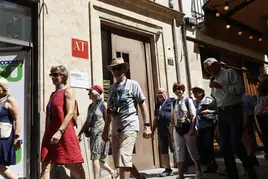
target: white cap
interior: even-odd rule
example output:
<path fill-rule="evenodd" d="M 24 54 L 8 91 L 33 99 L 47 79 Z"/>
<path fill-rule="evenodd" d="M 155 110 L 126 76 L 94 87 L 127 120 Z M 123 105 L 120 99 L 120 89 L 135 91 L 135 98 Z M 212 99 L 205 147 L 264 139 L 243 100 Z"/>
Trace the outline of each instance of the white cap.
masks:
<path fill-rule="evenodd" d="M 215 58 L 210 57 L 212 58 L 208 58 L 202 63 L 204 64 L 210 62 L 211 64 L 215 63 L 219 63 L 218 62 Z"/>

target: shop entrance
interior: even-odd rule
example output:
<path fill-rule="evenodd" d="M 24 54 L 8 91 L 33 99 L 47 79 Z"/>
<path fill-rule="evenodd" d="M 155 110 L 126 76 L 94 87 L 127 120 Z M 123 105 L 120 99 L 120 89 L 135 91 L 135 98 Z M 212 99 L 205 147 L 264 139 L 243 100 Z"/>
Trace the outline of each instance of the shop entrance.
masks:
<path fill-rule="evenodd" d="M 124 32 L 120 33 L 120 31 L 108 31 L 112 29 L 108 29 L 102 30 L 102 43 L 103 67 L 104 87 L 106 92 L 108 91 L 109 85 L 113 83 L 113 79 L 111 73 L 107 71 L 105 67 L 110 64 L 112 59 L 116 57 L 121 57 L 130 64 L 130 69 L 127 75 L 128 78 L 137 81 L 140 85 L 143 92 L 146 98 L 146 102 L 150 115 L 150 119 L 153 119 L 153 111 L 154 106 L 152 98 L 154 92 L 153 85 L 152 69 L 150 51 L 150 43 L 145 39 L 139 38 L 138 35 L 135 37 L 128 34 Z M 134 152 L 134 163 L 139 170 L 154 168 L 156 164 L 155 157 L 156 159 L 155 153 L 157 147 L 156 147 L 151 139 L 147 140 L 142 137 L 143 123 L 140 110 L 138 111 L 140 122 L 140 129 L 141 131 L 138 136 Z"/>
<path fill-rule="evenodd" d="M 33 79 L 39 76 L 34 75 L 33 54 L 33 31 L 32 27 L 33 21 L 33 15 L 37 12 L 32 10 L 34 8 L 6 1 L 0 0 L 0 20 L 1 24 L 0 29 L 0 76 L 6 78 L 9 83 L 10 95 L 15 98 L 19 106 L 19 110 L 21 123 L 21 129 L 20 138 L 23 142 L 21 149 L 16 152 L 16 165 L 10 167 L 11 170 L 19 176 L 17 177 L 22 179 L 27 178 L 35 178 L 30 176 L 30 170 L 31 166 L 35 161 L 32 160 L 33 156 L 38 152 L 32 150 L 32 146 L 36 144 L 31 135 L 34 122 L 32 121 L 35 107 L 34 107 L 33 102 L 38 91 L 34 91 L 35 84 Z"/>

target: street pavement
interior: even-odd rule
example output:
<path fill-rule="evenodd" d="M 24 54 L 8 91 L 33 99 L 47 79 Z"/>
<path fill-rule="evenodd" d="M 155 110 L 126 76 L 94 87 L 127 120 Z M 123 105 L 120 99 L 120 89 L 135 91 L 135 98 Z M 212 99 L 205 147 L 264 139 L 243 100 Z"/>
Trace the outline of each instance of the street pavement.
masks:
<path fill-rule="evenodd" d="M 258 173 L 259 177 L 259 179 L 268 179 L 268 161 L 265 160 L 263 154 L 258 154 L 257 157 L 259 161 L 260 165 L 259 166 L 255 166 L 256 172 Z M 162 168 L 157 168 L 159 169 L 154 169 L 142 171 L 139 172 L 142 174 L 147 178 L 154 179 L 158 179 L 163 177 L 158 177 L 158 174 L 162 172 L 163 172 L 164 169 Z M 195 173 L 196 171 L 194 166 L 189 166 L 189 169 L 187 173 L 185 173 L 185 179 L 195 179 Z M 248 179 L 248 176 L 244 174 L 244 169 L 243 169 L 241 161 L 238 159 L 236 160 L 238 169 L 240 174 L 240 179 Z M 201 179 L 227 179 L 227 177 L 221 176 L 219 174 L 215 173 L 216 174 L 207 174 L 201 177 Z M 162 178 L 164 179 L 176 179 L 177 175 L 178 177 L 178 173 L 177 169 L 173 169 L 174 173 L 174 175 L 172 176 Z M 223 160 L 222 158 L 218 158 L 217 161 L 217 162 L 222 170 L 223 167 Z M 107 179 L 109 178 L 106 172 L 104 174 L 102 171 L 102 178 Z"/>

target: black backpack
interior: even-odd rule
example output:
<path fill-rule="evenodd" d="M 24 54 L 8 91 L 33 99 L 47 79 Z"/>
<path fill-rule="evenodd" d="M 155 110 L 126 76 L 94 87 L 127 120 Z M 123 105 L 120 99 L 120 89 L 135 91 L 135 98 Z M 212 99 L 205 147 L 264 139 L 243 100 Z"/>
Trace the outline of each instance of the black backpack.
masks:
<path fill-rule="evenodd" d="M 175 122 L 175 129 L 177 133 L 181 136 L 182 136 L 189 132 L 192 120 L 187 116 L 186 118 L 182 119 L 177 119 Z M 185 100 L 185 104 L 188 112 L 189 112 L 189 100 L 188 96 Z M 177 100 L 174 100 L 172 105 L 173 107 L 173 114 L 174 116 L 174 111 L 176 103 Z M 177 115 L 176 113 L 175 115 Z"/>

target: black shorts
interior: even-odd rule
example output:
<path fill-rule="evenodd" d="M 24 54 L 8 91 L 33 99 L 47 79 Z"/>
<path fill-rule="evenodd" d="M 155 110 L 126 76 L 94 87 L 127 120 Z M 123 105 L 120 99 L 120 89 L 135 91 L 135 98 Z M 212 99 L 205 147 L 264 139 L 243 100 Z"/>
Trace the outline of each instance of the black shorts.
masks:
<path fill-rule="evenodd" d="M 170 147 L 170 151 L 173 153 L 175 148 L 173 143 L 171 142 L 170 137 L 169 135 L 160 135 L 158 136 L 159 142 L 159 146 L 160 154 L 168 154 L 169 151 L 168 150 Z"/>

